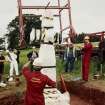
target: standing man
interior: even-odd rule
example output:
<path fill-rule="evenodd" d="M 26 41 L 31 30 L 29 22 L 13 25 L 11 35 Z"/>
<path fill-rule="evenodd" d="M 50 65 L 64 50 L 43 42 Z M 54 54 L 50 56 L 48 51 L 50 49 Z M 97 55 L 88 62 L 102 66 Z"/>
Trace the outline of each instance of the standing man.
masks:
<path fill-rule="evenodd" d="M 7 84 L 3 83 L 2 78 L 4 70 L 4 66 L 5 58 L 0 50 L 0 87 L 5 87 L 6 85 Z"/>
<path fill-rule="evenodd" d="M 65 64 L 65 72 L 71 71 L 69 72 L 73 71 L 74 67 L 75 57 L 75 49 L 73 43 L 69 43 L 71 44 L 67 43 L 64 56 L 64 59 L 66 63 Z"/>
<path fill-rule="evenodd" d="M 51 80 L 48 76 L 45 75 L 40 72 L 42 68 L 42 62 L 40 58 L 36 58 L 33 63 L 33 72 L 31 72 L 31 71 L 28 67 L 30 63 L 30 61 L 24 65 L 22 71 L 25 78 L 27 82 L 27 86 L 25 100 L 25 105 L 45 105 L 44 94 L 43 96 L 43 91 L 46 85 L 48 85 L 52 87 L 55 87 L 56 86 L 55 82 Z"/>
<path fill-rule="evenodd" d="M 31 65 L 31 71 L 33 68 L 33 64 L 34 58 L 35 60 L 38 56 L 38 54 L 35 48 L 36 47 L 32 47 L 32 51 L 27 54 L 28 60 L 32 62 L 30 63 Z"/>
<path fill-rule="evenodd" d="M 84 41 L 84 46 L 82 50 L 83 50 L 82 64 L 82 79 L 86 81 L 88 81 L 89 71 L 90 62 L 91 58 L 92 50 L 92 43 L 91 45 L 89 36 L 85 36 Z"/>
<path fill-rule="evenodd" d="M 15 76 L 16 81 L 19 75 L 18 66 L 17 60 L 15 59 L 17 59 L 17 55 L 14 53 L 12 49 L 11 49 L 6 53 L 8 53 L 7 58 L 10 63 L 10 72 L 9 70 L 10 77 L 8 81 L 11 81 L 9 82 L 13 81 L 13 77 L 14 71 L 15 69 L 16 78 Z"/>
<path fill-rule="evenodd" d="M 101 74 L 103 76 L 105 76 L 105 35 L 104 38 L 101 42 L 100 40 L 99 47 L 99 53 L 98 51 L 99 55 L 97 67 L 97 69 Z"/>

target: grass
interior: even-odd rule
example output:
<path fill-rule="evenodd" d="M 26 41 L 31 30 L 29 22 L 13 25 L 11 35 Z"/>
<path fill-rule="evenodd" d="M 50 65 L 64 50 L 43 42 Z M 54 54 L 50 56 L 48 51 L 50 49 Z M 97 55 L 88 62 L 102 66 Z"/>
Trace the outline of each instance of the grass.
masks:
<path fill-rule="evenodd" d="M 57 73 L 57 79 L 59 79 L 60 74 L 64 74 L 64 77 L 68 80 L 76 78 L 81 77 L 81 64 L 82 66 L 81 62 L 81 58 L 78 59 L 75 63 L 75 67 L 74 71 L 70 73 L 71 72 L 67 73 L 64 73 L 64 61 L 58 57 L 56 59 L 57 69 L 56 67 Z M 20 57 L 20 61 L 19 68 L 20 72 L 23 65 L 24 64 L 26 63 L 28 59 L 27 58 L 27 53 L 28 53 L 32 50 L 30 49 L 24 49 L 26 50 L 21 50 Z M 9 62 L 6 62 L 5 65 L 5 69 L 4 74 L 7 76 L 9 73 L 9 68 L 10 70 L 9 66 Z M 95 65 L 94 65 L 93 61 L 92 61 L 90 69 L 90 76 L 91 78 L 93 74 L 95 69 Z"/>
<path fill-rule="evenodd" d="M 24 50 L 21 50 L 20 55 L 20 60 L 19 69 L 20 71 L 24 63 L 25 64 L 26 63 L 28 59 L 27 60 L 27 55 L 31 50 L 32 49 L 28 49 Z M 9 66 L 9 62 L 5 62 L 5 69 L 4 74 L 8 74 L 9 72 L 10 67 Z"/>
<path fill-rule="evenodd" d="M 56 61 L 57 69 L 56 67 L 57 75 L 57 80 L 58 82 L 60 78 L 60 74 L 63 74 L 64 79 L 68 81 L 73 80 L 71 79 L 76 79 L 81 78 L 81 64 L 82 66 L 81 62 L 81 58 L 78 59 L 75 63 L 75 68 L 73 72 L 65 73 L 64 70 L 64 64 L 65 64 L 63 60 L 58 57 L 57 56 Z M 21 50 L 20 57 L 20 61 L 19 68 L 20 72 L 23 65 L 24 64 L 26 63 L 28 59 L 27 58 L 27 52 L 28 54 L 31 50 L 32 49 L 28 49 L 24 50 Z M 25 85 L 25 81 L 23 77 L 22 75 L 20 78 L 21 79 L 21 83 L 22 83 L 20 87 L 16 88 L 17 87 L 10 85 L 12 86 L 8 85 L 7 88 L 0 88 L 0 92 L 6 90 L 11 90 L 12 88 L 12 91 L 18 91 L 16 90 L 20 91 L 20 90 L 25 88 L 26 86 Z M 92 80 L 94 71 L 95 69 L 95 65 L 92 59 L 90 70 L 90 80 Z M 9 64 L 7 61 L 5 64 L 4 81 L 9 74 Z M 95 84 L 93 83 L 95 82 L 96 86 L 97 86 L 97 81 L 95 81 L 93 82 L 94 81 L 88 81 L 92 83 L 90 84 Z M 102 82 L 103 84 L 104 78 L 102 81 L 101 79 L 98 83 L 101 83 Z"/>
<path fill-rule="evenodd" d="M 60 73 L 61 74 L 63 74 L 65 79 L 68 80 L 80 79 L 82 76 L 82 70 L 81 72 L 82 68 L 82 64 L 81 59 L 80 57 L 76 62 L 75 60 L 75 67 L 73 71 L 71 72 L 65 73 L 64 70 L 64 63 L 61 59 L 57 58 L 57 79 L 59 80 Z M 93 75 L 96 71 L 96 64 L 94 60 L 92 58 L 91 61 L 89 75 L 89 79 L 92 80 L 93 79 Z"/>
<path fill-rule="evenodd" d="M 64 74 L 63 75 L 66 80 L 70 80 L 81 76 L 81 63 L 79 58 L 79 60 L 75 62 L 75 67 L 73 71 L 71 72 L 66 73 L 64 72 L 64 68 L 65 62 L 60 59 L 57 59 L 57 79 L 59 79 L 60 74 Z"/>

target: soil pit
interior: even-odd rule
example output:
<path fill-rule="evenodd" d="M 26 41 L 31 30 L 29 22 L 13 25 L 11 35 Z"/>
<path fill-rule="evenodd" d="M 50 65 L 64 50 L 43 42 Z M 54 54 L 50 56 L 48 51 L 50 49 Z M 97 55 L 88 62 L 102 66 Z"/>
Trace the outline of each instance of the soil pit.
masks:
<path fill-rule="evenodd" d="M 70 96 L 71 100 L 71 105 L 105 105 L 105 84 L 104 87 L 101 87 L 100 81 L 99 84 L 97 80 L 98 85 L 94 84 L 96 85 L 93 85 L 93 82 L 87 82 L 87 83 L 79 81 L 65 81 L 67 88 L 70 93 L 71 97 Z M 1 91 L 1 88 L 0 91 L 0 105 L 23 105 L 24 101 L 24 92 L 25 88 L 22 88 L 25 86 L 21 86 L 17 87 L 13 87 L 8 89 L 8 88 Z"/>
<path fill-rule="evenodd" d="M 76 95 L 78 97 L 82 99 L 83 100 L 84 100 L 90 104 L 88 105 L 105 105 L 105 85 L 102 85 L 102 82 L 100 81 L 87 82 L 79 81 L 71 81 L 73 82 L 66 81 L 66 85 L 69 92 Z"/>

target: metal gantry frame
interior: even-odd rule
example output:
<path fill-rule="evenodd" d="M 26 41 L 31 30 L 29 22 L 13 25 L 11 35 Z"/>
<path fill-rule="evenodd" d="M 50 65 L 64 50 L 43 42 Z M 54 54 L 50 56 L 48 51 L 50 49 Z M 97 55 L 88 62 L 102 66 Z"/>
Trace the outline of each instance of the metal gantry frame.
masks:
<path fill-rule="evenodd" d="M 58 10 L 58 14 L 57 12 L 58 15 L 56 16 L 59 16 L 60 29 L 60 33 L 62 37 L 62 32 L 68 29 L 69 29 L 69 35 L 71 38 L 74 34 L 74 30 L 72 25 L 71 12 L 71 7 L 70 0 L 67 0 L 67 3 L 63 6 L 61 6 L 61 1 L 60 0 L 56 0 L 58 1 L 58 4 L 55 6 L 49 6 L 50 2 L 47 2 L 49 3 L 45 6 L 23 6 L 21 0 L 17 0 L 18 4 L 18 8 L 19 20 L 19 27 L 20 39 L 20 43 L 19 41 L 20 45 L 18 46 L 24 46 L 25 42 L 25 37 L 24 28 L 23 15 L 22 11 L 26 9 L 47 9 L 54 10 L 52 9 Z M 61 12 L 64 10 L 68 10 L 69 24 L 70 25 L 64 28 L 62 26 L 62 21 L 61 14 L 62 16 Z"/>
<path fill-rule="evenodd" d="M 100 41 L 104 39 L 105 33 L 105 31 L 100 32 L 90 33 L 86 33 L 86 35 L 95 36 L 100 36 Z"/>

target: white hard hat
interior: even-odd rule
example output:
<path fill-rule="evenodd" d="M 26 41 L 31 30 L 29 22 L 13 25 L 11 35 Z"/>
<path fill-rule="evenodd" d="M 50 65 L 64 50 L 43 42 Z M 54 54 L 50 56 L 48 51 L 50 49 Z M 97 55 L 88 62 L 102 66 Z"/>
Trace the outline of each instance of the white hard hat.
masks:
<path fill-rule="evenodd" d="M 35 49 L 37 47 L 33 46 L 32 48 Z"/>
<path fill-rule="evenodd" d="M 42 65 L 42 60 L 40 58 L 36 58 L 33 63 L 34 66 L 38 66 L 41 67 Z"/>

